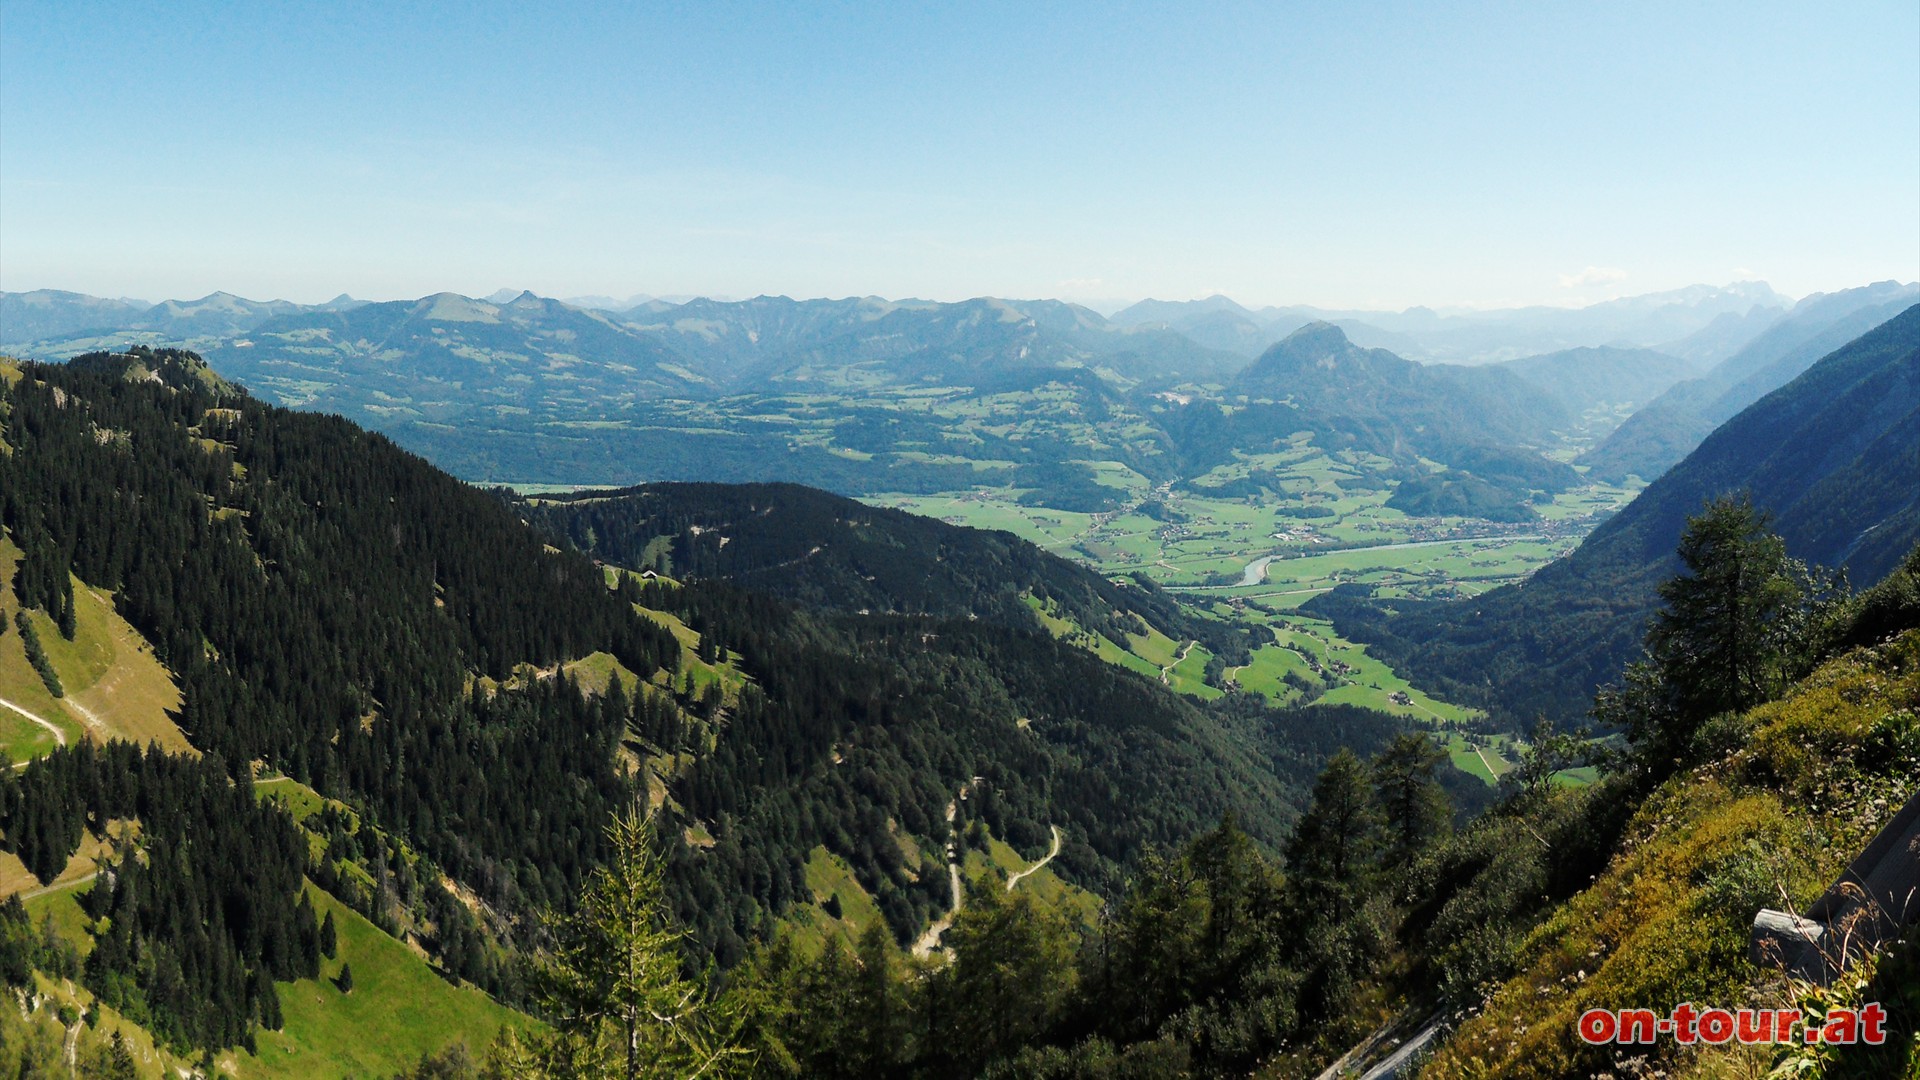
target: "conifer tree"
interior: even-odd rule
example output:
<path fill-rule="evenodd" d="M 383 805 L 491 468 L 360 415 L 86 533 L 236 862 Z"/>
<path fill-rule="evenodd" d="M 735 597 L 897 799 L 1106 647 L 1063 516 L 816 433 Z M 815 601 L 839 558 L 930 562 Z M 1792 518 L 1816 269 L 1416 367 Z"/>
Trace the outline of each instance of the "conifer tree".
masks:
<path fill-rule="evenodd" d="M 1385 823 L 1388 849 L 1387 858 L 1392 865 L 1405 866 L 1447 823 L 1450 804 L 1436 777 L 1436 770 L 1446 752 L 1425 732 L 1408 732 L 1400 735 L 1371 761 L 1371 771 Z"/>
<path fill-rule="evenodd" d="M 1717 714 L 1744 711 L 1777 695 L 1796 673 L 1795 644 L 1844 592 L 1813 576 L 1805 565 L 1788 557 L 1782 538 L 1769 531 L 1769 520 L 1744 494 L 1714 500 L 1688 522 L 1677 551 L 1684 571 L 1659 586 L 1664 605 L 1645 635 L 1645 659 L 1628 667 L 1620 684 L 1605 689 L 1596 697 L 1595 714 L 1604 722 L 1624 727 L 1646 767 L 1662 773 L 1685 757 L 1700 726 Z"/>
<path fill-rule="evenodd" d="M 736 1042 L 743 1022 L 732 1002 L 714 997 L 704 983 L 683 975 L 681 945 L 687 935 L 673 918 L 666 890 L 664 861 L 655 846 L 652 822 L 634 811 L 616 817 L 607 830 L 613 857 L 590 878 L 573 915 L 552 921 L 554 947 L 540 974 L 551 1033 L 507 1034 L 500 1053 L 514 1075 L 535 1078 L 647 1078 L 723 1077 L 743 1070 L 748 1061 Z"/>
<path fill-rule="evenodd" d="M 1343 748 L 1329 761 L 1316 782 L 1310 806 L 1300 820 L 1287 849 L 1290 883 L 1309 921 L 1329 920 L 1338 923 L 1357 909 L 1379 840 L 1379 813 L 1365 767 L 1351 751 Z"/>

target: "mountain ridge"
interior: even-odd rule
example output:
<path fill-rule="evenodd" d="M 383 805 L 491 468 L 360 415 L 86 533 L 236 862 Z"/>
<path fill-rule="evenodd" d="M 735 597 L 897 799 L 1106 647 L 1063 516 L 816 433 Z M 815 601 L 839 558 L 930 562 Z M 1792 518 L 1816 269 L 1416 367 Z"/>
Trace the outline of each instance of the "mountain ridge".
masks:
<path fill-rule="evenodd" d="M 1584 712 L 1598 684 L 1615 676 L 1637 647 L 1641 624 L 1655 607 L 1655 586 L 1676 567 L 1674 550 L 1686 517 L 1713 496 L 1745 490 L 1774 520 L 1792 555 L 1823 565 L 1849 568 L 1857 584 L 1869 584 L 1890 571 L 1920 539 L 1920 506 L 1914 499 L 1913 477 L 1920 474 L 1920 303 L 1834 351 L 1717 429 L 1617 515 L 1599 525 L 1572 554 L 1546 566 L 1524 583 L 1502 587 L 1472 600 L 1443 604 L 1372 603 L 1348 589 L 1314 598 L 1305 607 L 1333 617 L 1344 633 L 1375 645 L 1395 666 L 1465 699 L 1491 703 L 1491 686 L 1501 686 L 1503 706 L 1514 713 L 1540 712 L 1566 721 Z"/>

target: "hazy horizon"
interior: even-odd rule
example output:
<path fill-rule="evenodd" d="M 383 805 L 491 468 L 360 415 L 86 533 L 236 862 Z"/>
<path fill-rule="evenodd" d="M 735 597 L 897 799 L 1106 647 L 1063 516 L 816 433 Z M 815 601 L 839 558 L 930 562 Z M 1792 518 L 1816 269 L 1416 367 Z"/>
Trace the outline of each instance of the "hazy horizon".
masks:
<path fill-rule="evenodd" d="M 1077 299 L 1063 296 L 990 294 L 947 297 L 893 295 L 872 291 L 830 295 L 803 295 L 792 292 L 763 292 L 748 296 L 670 293 L 658 295 L 639 293 L 624 297 L 602 293 L 557 295 L 536 289 L 507 286 L 476 293 L 441 288 L 410 295 L 370 296 L 348 289 L 302 297 L 254 295 L 223 288 L 193 295 L 143 296 L 98 294 L 54 285 L 0 289 L 5 293 L 63 292 L 122 302 L 154 305 L 171 302 L 194 303 L 224 294 L 259 303 L 287 302 L 305 306 L 319 306 L 344 299 L 360 303 L 411 302 L 446 293 L 478 301 L 504 304 L 524 292 L 575 306 L 600 306 L 599 301 L 612 301 L 614 311 L 655 300 L 676 305 L 698 300 L 732 304 L 770 296 L 803 302 L 874 298 L 890 303 L 956 303 L 974 300 L 999 300 L 1015 303 L 1055 300 L 1087 308 L 1105 317 L 1141 302 L 1194 303 L 1222 298 L 1254 313 L 1266 309 L 1314 309 L 1331 312 L 1354 311 L 1401 313 L 1424 308 L 1443 316 L 1514 310 L 1530 307 L 1557 310 L 1579 310 L 1607 303 L 1670 294 L 1696 288 L 1726 290 L 1742 286 L 1766 287 L 1789 306 L 1809 296 L 1878 283 L 1862 281 L 1797 295 L 1782 292 L 1763 280 L 1747 279 L 1719 283 L 1695 282 L 1672 289 L 1555 303 L 1476 306 L 1416 303 L 1394 308 L 1357 308 L 1297 301 L 1249 302 L 1225 292 L 1185 297 L 1148 296 L 1124 298 Z"/>

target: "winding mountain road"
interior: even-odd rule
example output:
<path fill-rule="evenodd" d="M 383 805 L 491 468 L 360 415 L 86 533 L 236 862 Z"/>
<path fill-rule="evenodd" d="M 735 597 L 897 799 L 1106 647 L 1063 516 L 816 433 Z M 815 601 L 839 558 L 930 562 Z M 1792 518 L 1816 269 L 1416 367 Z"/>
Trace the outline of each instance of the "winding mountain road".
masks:
<path fill-rule="evenodd" d="M 932 923 L 915 942 L 911 950 L 914 957 L 925 958 L 938 946 L 942 935 L 952 924 L 955 915 L 963 907 L 964 893 L 960 867 L 956 854 L 957 848 L 952 835 L 957 808 L 957 799 L 949 801 L 945 814 L 949 835 L 946 846 L 953 904 L 946 913 Z M 963 785 L 962 796 L 966 789 Z"/>
<path fill-rule="evenodd" d="M 958 798 L 950 801 L 946 809 L 946 818 L 949 834 L 946 849 L 953 901 L 951 908 L 927 928 L 911 947 L 912 956 L 925 958 L 938 948 L 943 934 L 952 924 L 956 915 L 964 906 L 964 885 L 953 832 L 953 824 L 956 818 L 958 801 L 965 798 L 971 785 L 962 786 Z M 1042 868 L 1057 856 L 1062 844 L 1063 836 L 1058 826 L 1050 826 L 1052 835 L 1051 847 L 1047 855 L 1022 871 L 1011 875 L 1005 886 L 1010 893 L 1018 882 Z"/>
<path fill-rule="evenodd" d="M 1160 680 L 1163 684 L 1170 685 L 1171 681 L 1171 672 L 1181 663 L 1187 659 L 1191 651 L 1199 642 L 1190 639 L 1184 645 L 1181 651 L 1171 664 L 1163 666 L 1160 672 Z"/>

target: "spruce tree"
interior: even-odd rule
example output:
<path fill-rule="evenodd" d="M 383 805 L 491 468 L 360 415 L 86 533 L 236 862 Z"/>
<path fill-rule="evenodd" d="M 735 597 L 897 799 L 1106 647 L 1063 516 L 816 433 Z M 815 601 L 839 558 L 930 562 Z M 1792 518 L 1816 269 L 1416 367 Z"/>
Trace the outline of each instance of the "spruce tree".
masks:
<path fill-rule="evenodd" d="M 1777 695 L 1796 673 L 1795 643 L 1837 597 L 1838 591 L 1815 579 L 1803 564 L 1788 557 L 1783 540 L 1768 530 L 1768 519 L 1744 494 L 1715 500 L 1688 521 L 1677 551 L 1684 571 L 1659 586 L 1663 603 L 1645 637 L 1645 659 L 1628 667 L 1620 683 L 1599 693 L 1594 712 L 1602 721 L 1625 728 L 1643 766 L 1663 774 L 1689 755 L 1695 734 L 1706 721 L 1721 713 L 1744 711 Z"/>
<path fill-rule="evenodd" d="M 1447 755 L 1432 737 L 1422 732 L 1408 732 L 1400 735 L 1374 758 L 1370 767 L 1386 829 L 1388 862 L 1404 866 L 1447 824 L 1450 804 L 1436 777 L 1436 769 Z"/>
<path fill-rule="evenodd" d="M 1379 814 L 1366 768 L 1350 750 L 1343 748 L 1329 761 L 1316 782 L 1310 806 L 1300 820 L 1286 851 L 1291 886 L 1305 922 L 1342 921 L 1357 908 L 1372 870 L 1373 858 L 1379 843 Z"/>

